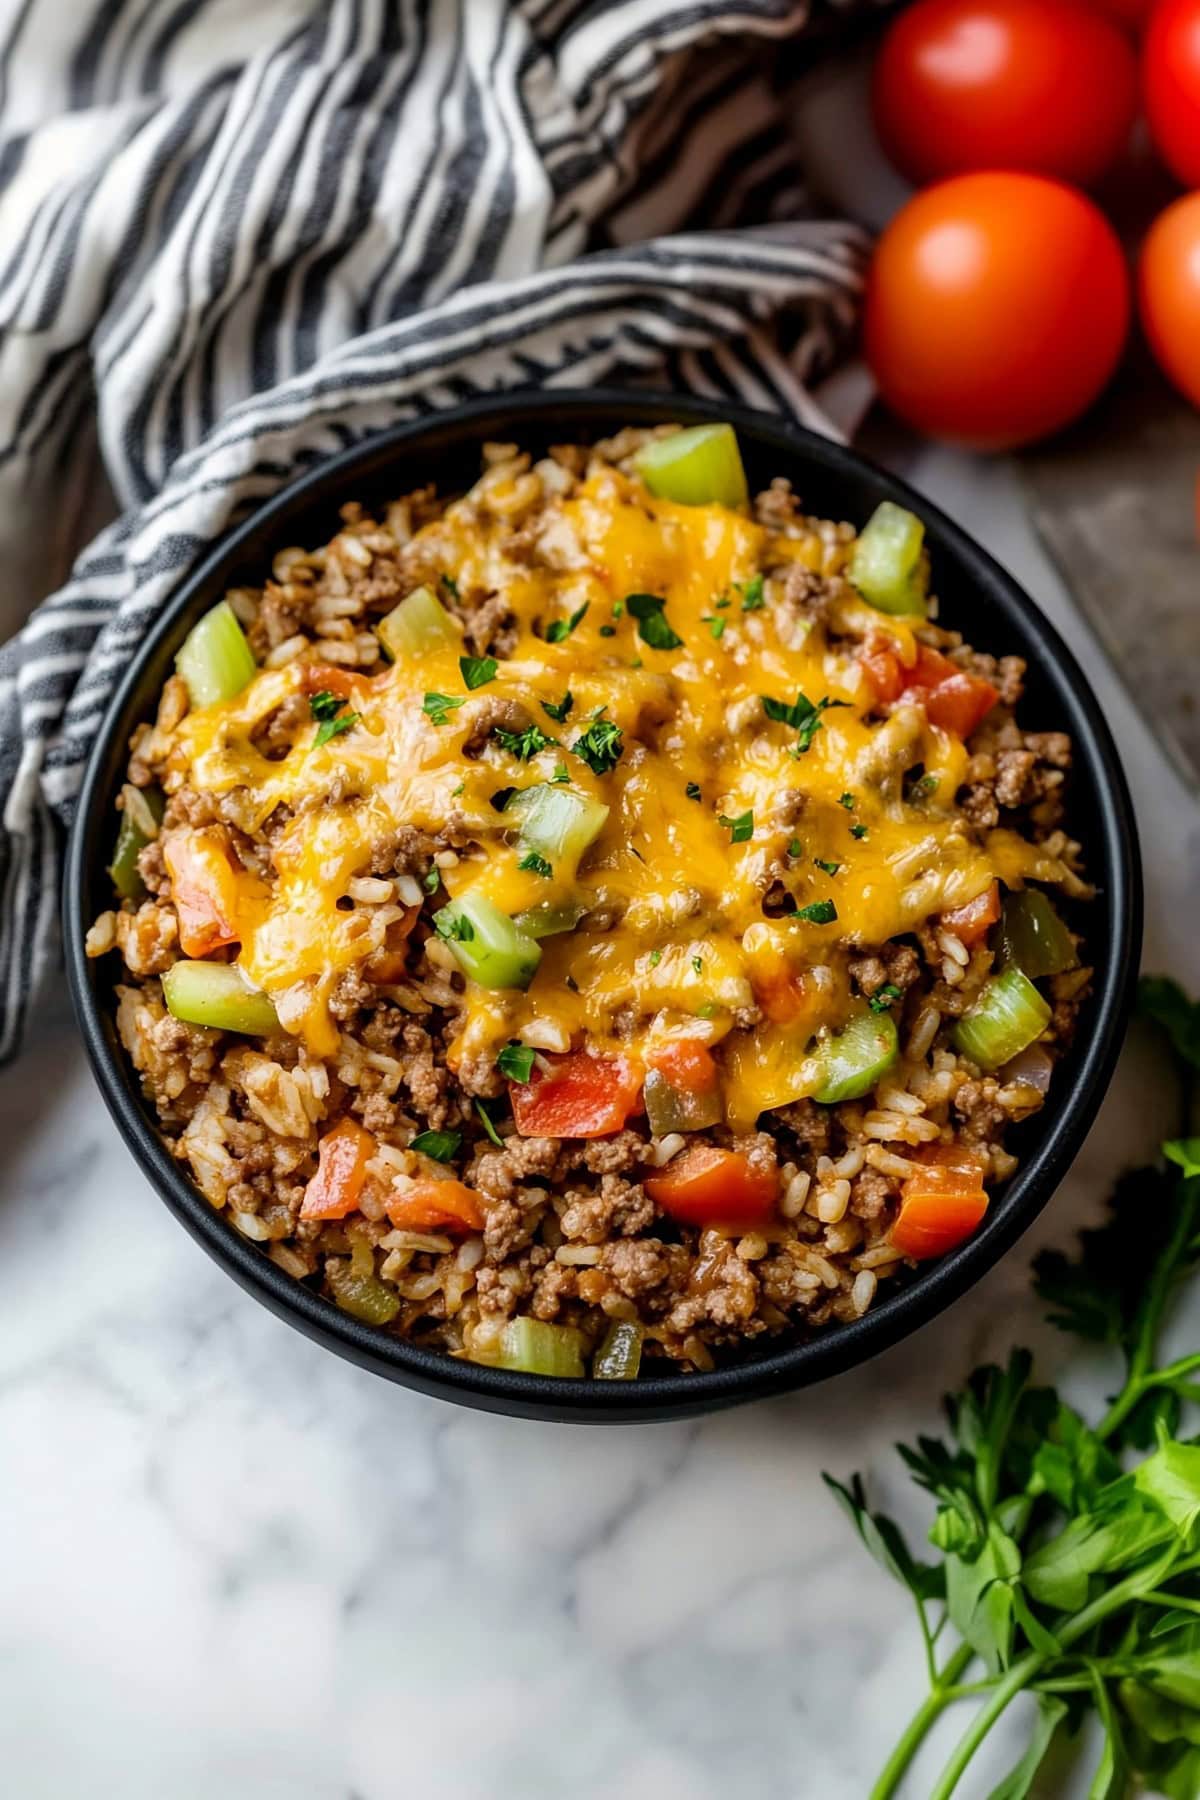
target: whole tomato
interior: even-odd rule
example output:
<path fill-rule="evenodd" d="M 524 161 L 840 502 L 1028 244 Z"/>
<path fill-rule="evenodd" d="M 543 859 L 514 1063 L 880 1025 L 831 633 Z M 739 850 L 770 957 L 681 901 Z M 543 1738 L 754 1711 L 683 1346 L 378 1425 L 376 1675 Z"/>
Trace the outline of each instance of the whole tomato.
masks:
<path fill-rule="evenodd" d="M 1086 185 L 1101 176 L 1118 158 L 1128 142 L 1138 103 L 1137 58 L 1125 32 L 1078 0 L 920 0 L 900 13 L 886 34 L 874 68 L 873 107 L 880 139 L 899 168 L 918 184 L 973 170 L 1004 168 L 1037 171 Z"/>
<path fill-rule="evenodd" d="M 1096 398 L 1116 366 L 1127 334 L 1130 312 L 1129 278 L 1118 240 L 1096 207 L 1075 189 L 1024 173 L 980 173 L 955 178 L 916 195 L 895 217 L 878 242 L 868 280 L 864 316 L 864 351 L 884 400 L 921 432 L 982 449 L 1004 449 L 1034 441 L 1068 424 Z"/>
<path fill-rule="evenodd" d="M 1142 246 L 1138 271 L 1138 295 L 1140 315 L 1146 336 L 1163 371 L 1192 402 L 1200 407 L 1200 191 L 1177 200 L 1155 221 Z"/>
<path fill-rule="evenodd" d="M 1169 168 L 1185 185 L 1200 185 L 1200 0 L 1161 0 L 1152 13 L 1143 49 L 1143 89 L 1147 116 L 1154 145 Z"/>

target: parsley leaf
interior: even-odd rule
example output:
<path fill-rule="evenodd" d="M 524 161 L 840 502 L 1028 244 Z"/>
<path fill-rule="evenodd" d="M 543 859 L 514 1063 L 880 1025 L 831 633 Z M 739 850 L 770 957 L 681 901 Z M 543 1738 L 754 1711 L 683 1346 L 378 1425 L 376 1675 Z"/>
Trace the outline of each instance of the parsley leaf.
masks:
<path fill-rule="evenodd" d="M 423 699 L 422 710 L 431 720 L 435 726 L 445 725 L 449 713 L 462 707 L 465 703 L 464 697 L 453 697 L 435 692 L 426 692 Z"/>
<path fill-rule="evenodd" d="M 568 784 L 570 779 L 568 770 L 564 762 L 560 761 L 556 763 L 554 772 L 550 779 L 553 784 L 563 785 Z"/>
<path fill-rule="evenodd" d="M 448 574 L 443 572 L 440 576 L 441 583 L 452 598 L 456 600 L 460 599 L 460 591 L 454 578 Z"/>
<path fill-rule="evenodd" d="M 585 602 L 566 619 L 557 619 L 550 622 L 545 629 L 545 641 L 552 644 L 561 643 L 575 631 L 588 611 L 589 603 Z"/>
<path fill-rule="evenodd" d="M 546 748 L 556 745 L 558 741 L 543 733 L 536 724 L 532 724 L 522 732 L 514 733 L 498 726 L 494 728 L 493 735 L 504 750 L 521 760 L 526 762 Z"/>
<path fill-rule="evenodd" d="M 699 955 L 694 955 L 691 960 L 693 970 L 698 974 L 703 973 L 703 958 Z"/>
<path fill-rule="evenodd" d="M 598 629 L 600 637 L 609 638 L 615 637 L 616 633 L 616 628 L 610 624 L 603 624 Z"/>
<path fill-rule="evenodd" d="M 665 616 L 665 599 L 649 594 L 636 593 L 627 596 L 625 603 L 628 613 L 638 621 L 638 634 L 642 641 L 652 648 L 668 650 L 680 647 L 683 642 L 670 625 Z"/>
<path fill-rule="evenodd" d="M 553 873 L 552 865 L 548 860 L 535 851 L 529 851 L 518 862 L 518 870 L 534 873 L 544 878 L 550 878 Z"/>
<path fill-rule="evenodd" d="M 572 693 L 568 690 L 561 701 L 557 702 L 541 701 L 543 711 L 554 721 L 560 724 L 565 723 L 573 707 L 574 699 Z"/>
<path fill-rule="evenodd" d="M 623 731 L 613 722 L 597 716 L 576 739 L 570 748 L 588 764 L 594 774 L 601 775 L 608 773 L 615 767 L 623 752 Z"/>
<path fill-rule="evenodd" d="M 764 712 L 769 719 L 786 724 L 797 730 L 798 740 L 793 753 L 797 757 L 807 752 L 822 723 L 821 715 L 828 709 L 848 706 L 848 702 L 834 700 L 826 695 L 814 704 L 802 692 L 798 692 L 796 700 L 790 704 L 765 695 L 760 696 Z"/>
<path fill-rule="evenodd" d="M 324 722 L 335 717 L 346 703 L 344 699 L 327 690 L 322 690 L 310 696 L 310 711 L 314 720 Z"/>
<path fill-rule="evenodd" d="M 496 1067 L 506 1079 L 522 1084 L 527 1084 L 530 1080 L 535 1060 L 535 1052 L 531 1047 L 511 1041 L 501 1049 L 496 1059 Z"/>
<path fill-rule="evenodd" d="M 792 858 L 800 858 L 803 854 L 803 846 L 801 842 L 797 837 L 793 837 L 790 841 L 787 850 L 788 856 Z"/>
<path fill-rule="evenodd" d="M 839 799 L 839 805 L 848 810 L 853 810 L 856 804 L 856 799 L 854 794 L 850 792 L 844 792 Z"/>
<path fill-rule="evenodd" d="M 650 952 L 649 961 L 651 967 L 656 967 L 661 963 L 663 952 L 661 948 L 656 948 Z"/>
<path fill-rule="evenodd" d="M 726 593 L 724 593 L 715 600 L 714 604 L 715 610 L 725 610 L 729 608 L 731 604 L 730 596 Z"/>
<path fill-rule="evenodd" d="M 868 837 L 868 827 L 862 823 L 857 823 L 850 826 L 850 833 L 855 839 L 862 840 Z"/>
<path fill-rule="evenodd" d="M 1176 1054 L 1190 1068 L 1200 1071 L 1200 1006 L 1190 1001 L 1178 984 L 1168 978 L 1148 976 L 1141 979 L 1138 991 L 1138 1008 L 1141 1013 L 1155 1022 L 1165 1031 Z"/>
<path fill-rule="evenodd" d="M 361 717 L 355 712 L 338 716 L 346 703 L 344 699 L 327 690 L 322 690 L 310 697 L 310 709 L 312 717 L 319 722 L 313 742 L 313 748 L 322 746 L 338 735 L 350 729 Z"/>
<path fill-rule="evenodd" d="M 823 925 L 834 922 L 838 916 L 835 904 L 828 900 L 820 900 L 798 908 L 795 917 L 814 924 Z"/>
<path fill-rule="evenodd" d="M 439 911 L 434 917 L 433 923 L 437 934 L 445 940 L 453 942 L 471 942 L 475 937 L 475 929 L 469 918 L 458 912 L 450 905 Z"/>
<path fill-rule="evenodd" d="M 901 998 L 901 991 L 895 984 L 887 983 L 878 988 L 868 1001 L 869 1010 L 875 1013 L 882 1013 L 888 1011 L 893 1003 Z"/>
<path fill-rule="evenodd" d="M 703 615 L 704 621 L 709 624 L 711 636 L 716 640 L 720 640 L 728 622 L 725 618 L 712 615 Z"/>
<path fill-rule="evenodd" d="M 700 801 L 702 797 L 701 789 L 698 783 L 691 781 L 687 783 L 685 791 L 688 799 L 695 801 Z"/>
<path fill-rule="evenodd" d="M 762 609 L 765 603 L 764 594 L 764 578 L 760 572 L 743 584 L 735 584 L 742 597 L 742 611 L 750 612 Z"/>
<path fill-rule="evenodd" d="M 618 599 L 613 604 L 611 610 L 612 618 L 619 619 L 625 614 L 625 604 L 623 600 Z"/>
<path fill-rule="evenodd" d="M 718 823 L 731 831 L 731 844 L 747 841 L 752 836 L 754 828 L 753 810 L 748 810 L 735 818 L 722 814 L 718 814 Z"/>
<path fill-rule="evenodd" d="M 457 1154 L 462 1142 L 462 1132 L 456 1131 L 425 1130 L 412 1139 L 409 1148 L 434 1160 L 447 1163 Z"/>
<path fill-rule="evenodd" d="M 336 736 L 348 730 L 360 720 L 360 715 L 354 711 L 330 720 L 325 720 L 319 725 L 313 741 L 313 747 L 320 747 Z"/>
<path fill-rule="evenodd" d="M 838 862 L 824 860 L 820 858 L 814 857 L 813 859 L 815 866 L 819 868 L 824 872 L 831 876 L 835 876 L 839 871 L 842 865 Z"/>
<path fill-rule="evenodd" d="M 475 1102 L 475 1109 L 489 1139 L 497 1148 L 504 1149 L 505 1145 L 504 1141 L 499 1135 L 490 1114 L 483 1101 L 477 1098 Z"/>
<path fill-rule="evenodd" d="M 432 895 L 436 893 L 441 885 L 441 871 L 436 867 L 432 867 L 421 879 L 421 886 L 427 894 Z"/>
<path fill-rule="evenodd" d="M 473 691 L 493 680 L 499 668 L 497 660 L 491 656 L 479 657 L 459 657 L 459 665 L 466 687 Z"/>

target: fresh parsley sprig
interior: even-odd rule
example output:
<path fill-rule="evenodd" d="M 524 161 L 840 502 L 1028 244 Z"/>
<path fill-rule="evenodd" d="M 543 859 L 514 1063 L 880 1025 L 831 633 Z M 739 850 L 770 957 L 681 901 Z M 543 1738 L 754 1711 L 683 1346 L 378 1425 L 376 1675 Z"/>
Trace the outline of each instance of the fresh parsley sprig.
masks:
<path fill-rule="evenodd" d="M 920 1746 L 946 1707 L 970 1699 L 976 1709 L 926 1800 L 950 1800 L 990 1731 L 1018 1695 L 1032 1695 L 1038 1708 L 1025 1752 L 991 1800 L 1025 1800 L 1057 1739 L 1077 1732 L 1088 1713 L 1098 1716 L 1103 1743 L 1090 1790 L 1093 1800 L 1122 1800 L 1135 1780 L 1172 1800 L 1193 1800 L 1200 1791 L 1200 1440 L 1177 1435 L 1184 1406 L 1200 1401 L 1200 1351 L 1162 1363 L 1159 1348 L 1173 1297 L 1200 1260 L 1200 1138 L 1182 1138 L 1163 1145 L 1166 1164 L 1121 1178 L 1105 1225 L 1083 1233 L 1075 1259 L 1049 1252 L 1035 1262 L 1035 1287 L 1061 1330 L 1121 1353 L 1126 1373 L 1119 1391 L 1094 1427 L 1053 1389 L 1034 1386 L 1030 1354 L 1015 1350 L 1005 1368 L 980 1368 L 946 1404 L 948 1435 L 899 1448 L 912 1477 L 935 1501 L 931 1563 L 916 1559 L 894 1521 L 870 1509 L 861 1477 L 842 1483 L 826 1478 L 872 1556 L 912 1594 L 925 1650 L 930 1689 L 871 1790 L 870 1800 L 896 1796 Z M 1200 1012 L 1173 982 L 1143 983 L 1143 1009 L 1165 1027 L 1189 1094 L 1200 1071 Z"/>

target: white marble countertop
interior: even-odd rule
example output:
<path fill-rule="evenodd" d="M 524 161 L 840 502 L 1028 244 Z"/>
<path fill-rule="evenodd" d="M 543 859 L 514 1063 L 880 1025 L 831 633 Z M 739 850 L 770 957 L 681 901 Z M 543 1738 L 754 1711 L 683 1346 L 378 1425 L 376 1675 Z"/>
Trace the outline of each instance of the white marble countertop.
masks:
<path fill-rule="evenodd" d="M 1128 1050 L 1100 1122 L 1070 1179 L 1038 1225 L 983 1285 L 903 1347 L 821 1389 L 693 1424 L 600 1429 L 541 1426 L 470 1413 L 387 1386 L 307 1342 L 242 1294 L 179 1229 L 132 1164 L 95 1092 L 58 992 L 22 1064 L 0 1077 L 0 1262 L 5 1274 L 0 1321 L 0 1759 L 6 1791 L 25 1800 L 120 1794 L 124 1800 L 385 1800 L 402 1793 L 505 1800 L 712 1800 L 733 1795 L 861 1800 L 923 1684 L 907 1602 L 869 1562 L 817 1477 L 862 1467 L 903 1516 L 921 1516 L 889 1446 L 935 1423 L 938 1396 L 974 1362 L 1025 1338 L 1057 1369 L 1067 1346 L 1039 1325 L 1026 1283 L 1029 1255 L 1095 1214 L 1115 1169 L 1147 1152 L 1168 1119 L 1167 1087 L 1145 1045 Z M 1108 708 L 1136 796 L 1149 872 L 1147 962 L 1200 983 L 1194 934 L 1200 819 L 1086 634 L 1025 526 L 1011 471 L 942 451 L 913 449 L 892 458 L 1021 577 L 1076 646 Z M 1071 1379 L 1101 1389 L 1105 1373 L 1071 1364 Z M 929 1791 L 919 1766 L 909 1792 Z"/>

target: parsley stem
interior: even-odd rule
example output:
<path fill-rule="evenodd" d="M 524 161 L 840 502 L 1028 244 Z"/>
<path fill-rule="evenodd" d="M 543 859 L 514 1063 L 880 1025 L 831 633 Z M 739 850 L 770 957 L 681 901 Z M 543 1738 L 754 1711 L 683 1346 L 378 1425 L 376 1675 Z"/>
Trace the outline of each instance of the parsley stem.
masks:
<path fill-rule="evenodd" d="M 1157 1343 L 1172 1286 L 1186 1262 L 1186 1249 L 1196 1229 L 1198 1207 L 1200 1203 L 1200 1179 L 1183 1182 L 1183 1197 L 1171 1236 L 1158 1258 L 1150 1277 L 1137 1317 L 1138 1336 L 1124 1387 L 1097 1428 L 1097 1436 L 1104 1441 L 1117 1431 L 1148 1389 L 1164 1383 L 1172 1371 L 1153 1369 Z M 1200 1359 L 1186 1358 L 1188 1365 L 1200 1366 Z"/>
<path fill-rule="evenodd" d="M 898 1791 L 900 1784 L 917 1752 L 946 1706 L 958 1697 L 954 1684 L 975 1657 L 970 1645 L 962 1644 L 948 1660 L 936 1682 L 899 1740 L 870 1793 L 869 1800 L 890 1800 Z"/>

